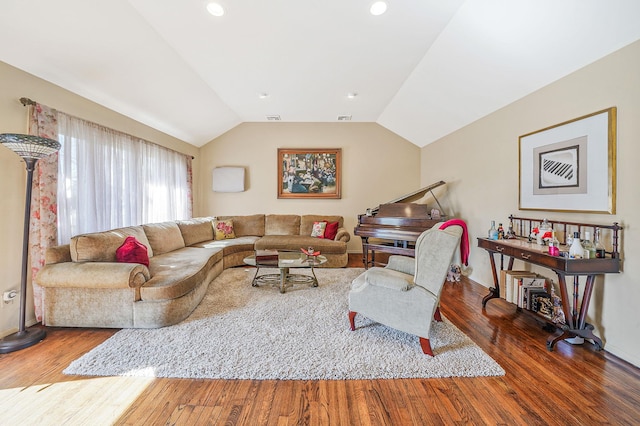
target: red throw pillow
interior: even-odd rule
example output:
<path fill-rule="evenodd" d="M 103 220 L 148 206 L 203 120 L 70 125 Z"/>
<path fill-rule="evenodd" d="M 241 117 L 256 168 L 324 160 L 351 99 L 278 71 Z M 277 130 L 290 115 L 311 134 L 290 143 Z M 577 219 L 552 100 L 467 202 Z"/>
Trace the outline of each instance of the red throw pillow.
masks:
<path fill-rule="evenodd" d="M 327 222 L 327 223 L 324 234 L 324 238 L 327 239 L 333 240 L 337 234 L 338 229 L 339 225 L 339 222 Z"/>
<path fill-rule="evenodd" d="M 140 243 L 134 236 L 128 236 L 120 247 L 116 251 L 116 258 L 118 262 L 129 263 L 139 263 L 149 267 L 149 258 L 147 248 L 144 244 Z"/>

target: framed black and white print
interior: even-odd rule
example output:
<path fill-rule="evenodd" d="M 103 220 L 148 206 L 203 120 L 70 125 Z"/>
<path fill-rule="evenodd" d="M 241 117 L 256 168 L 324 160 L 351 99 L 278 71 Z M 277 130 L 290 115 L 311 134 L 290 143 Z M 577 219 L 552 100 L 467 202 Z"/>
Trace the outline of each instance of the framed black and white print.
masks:
<path fill-rule="evenodd" d="M 604 213 L 615 214 L 616 166 L 616 107 L 607 109 L 521 136 L 519 140 L 519 209 L 524 210 L 535 210 Z"/>

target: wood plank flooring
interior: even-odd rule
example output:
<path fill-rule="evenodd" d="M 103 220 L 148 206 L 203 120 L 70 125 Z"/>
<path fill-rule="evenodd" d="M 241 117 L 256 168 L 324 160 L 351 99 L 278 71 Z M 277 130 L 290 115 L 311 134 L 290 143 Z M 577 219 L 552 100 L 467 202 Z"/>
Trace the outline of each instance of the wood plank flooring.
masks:
<path fill-rule="evenodd" d="M 47 328 L 47 339 L 32 348 L 0 356 L 0 425 L 214 425 L 436 425 L 469 424 L 547 425 L 640 424 L 640 370 L 605 351 L 595 351 L 592 345 L 573 346 L 561 341 L 551 353 L 544 347 L 547 334 L 531 315 L 516 312 L 514 306 L 502 300 L 491 300 L 485 310 L 481 310 L 481 299 L 488 292 L 485 287 L 464 278 L 461 283 L 446 283 L 443 291 L 441 307 L 442 313 L 500 364 L 507 371 L 504 377 L 425 379 L 329 381 L 281 381 L 157 379 L 67 376 L 61 372 L 69 363 L 114 334 L 118 330 Z M 350 266 L 360 266 L 360 256 L 353 256 Z"/>

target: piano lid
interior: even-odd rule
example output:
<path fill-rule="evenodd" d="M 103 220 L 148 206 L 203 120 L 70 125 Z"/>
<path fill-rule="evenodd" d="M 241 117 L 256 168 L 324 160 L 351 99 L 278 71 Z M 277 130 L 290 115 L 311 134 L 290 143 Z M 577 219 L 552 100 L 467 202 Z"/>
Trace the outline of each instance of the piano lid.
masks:
<path fill-rule="evenodd" d="M 439 181 L 428 186 L 408 194 L 406 194 L 400 197 L 386 203 L 387 204 L 405 202 L 410 202 L 418 200 L 424 196 L 427 192 L 431 192 L 434 189 L 445 184 L 445 181 Z"/>
<path fill-rule="evenodd" d="M 439 181 L 411 193 L 404 195 L 384 204 L 403 203 L 409 203 L 420 199 L 425 196 L 426 192 L 430 192 L 440 209 L 440 211 L 444 216 L 444 212 L 439 202 L 433 193 L 432 190 L 441 186 L 446 183 L 443 181 Z M 373 215 L 377 214 L 381 206 L 379 206 L 373 209 L 367 209 L 367 212 L 371 212 L 372 216 Z"/>

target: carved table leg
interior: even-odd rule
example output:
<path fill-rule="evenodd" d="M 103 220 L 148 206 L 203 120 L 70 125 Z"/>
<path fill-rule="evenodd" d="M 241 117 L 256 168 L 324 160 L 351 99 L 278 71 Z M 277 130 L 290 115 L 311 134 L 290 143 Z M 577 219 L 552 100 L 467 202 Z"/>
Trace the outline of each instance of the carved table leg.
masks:
<path fill-rule="evenodd" d="M 492 252 L 488 252 L 490 258 L 491 268 L 493 276 L 494 283 L 494 287 L 493 287 L 488 290 L 491 292 L 482 299 L 482 304 L 483 308 L 486 307 L 486 303 L 490 300 L 494 298 L 499 298 L 500 296 L 499 282 L 497 274 L 496 266 L 493 254 Z"/>
<path fill-rule="evenodd" d="M 554 346 L 557 342 L 566 338 L 577 336 L 594 341 L 597 350 L 601 350 L 603 346 L 602 340 L 593 333 L 593 325 L 586 323 L 586 318 L 594 284 L 595 279 L 595 275 L 588 275 L 586 281 L 585 288 L 582 297 L 580 309 L 578 314 L 577 306 L 579 297 L 578 293 L 579 287 L 579 275 L 574 276 L 574 280 L 573 307 L 569 302 L 570 299 L 564 274 L 556 271 L 559 281 L 559 286 L 561 294 L 563 311 L 564 312 L 566 324 L 559 333 L 554 334 L 547 339 L 547 349 L 552 352 Z"/>

